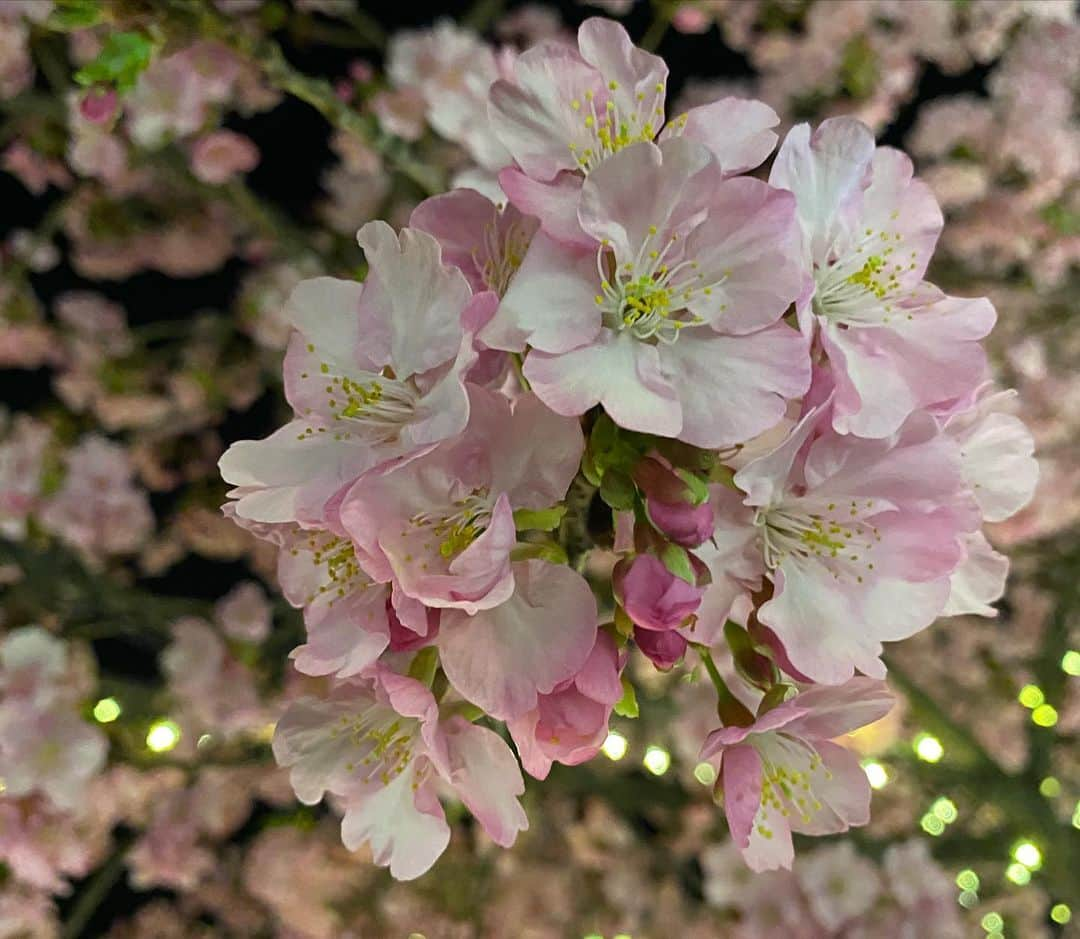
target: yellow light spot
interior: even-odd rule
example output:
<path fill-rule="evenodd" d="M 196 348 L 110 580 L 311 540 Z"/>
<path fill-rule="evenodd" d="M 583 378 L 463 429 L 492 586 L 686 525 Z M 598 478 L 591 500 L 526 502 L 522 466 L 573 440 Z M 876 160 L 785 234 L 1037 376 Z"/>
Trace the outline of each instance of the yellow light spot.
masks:
<path fill-rule="evenodd" d="M 1005 873 L 1006 878 L 1013 883 L 1020 886 L 1027 885 L 1031 879 L 1031 871 L 1021 864 L 1013 863 L 1008 866 Z"/>
<path fill-rule="evenodd" d="M 974 870 L 966 869 L 958 873 L 955 881 L 957 886 L 966 891 L 977 891 L 980 885 L 980 881 L 978 876 Z"/>
<path fill-rule="evenodd" d="M 122 710 L 115 698 L 107 697 L 98 701 L 95 705 L 92 712 L 94 719 L 100 723 L 110 723 L 116 720 L 120 715 Z"/>
<path fill-rule="evenodd" d="M 1060 795 L 1061 791 L 1061 786 L 1059 781 L 1053 776 L 1048 776 L 1041 781 L 1039 788 L 1040 794 L 1047 798 L 1052 799 Z"/>
<path fill-rule="evenodd" d="M 930 811 L 945 824 L 950 824 L 956 820 L 958 816 L 958 811 L 956 805 L 948 797 L 939 797 L 933 804 Z"/>
<path fill-rule="evenodd" d="M 983 916 L 980 924 L 986 932 L 998 932 L 1002 930 L 1004 926 L 1004 921 L 1001 915 L 996 912 L 989 912 Z"/>
<path fill-rule="evenodd" d="M 978 901 L 978 894 L 972 891 L 963 891 L 958 898 L 958 903 L 966 909 L 970 909 L 976 905 Z"/>
<path fill-rule="evenodd" d="M 1048 704 L 1043 704 L 1034 709 L 1031 716 L 1033 722 L 1038 726 L 1047 728 L 1055 726 L 1058 720 L 1058 714 L 1055 708 Z"/>
<path fill-rule="evenodd" d="M 643 765 L 652 773 L 657 776 L 662 776 L 667 772 L 671 764 L 671 756 L 667 751 L 658 746 L 650 745 L 647 749 L 643 758 Z"/>
<path fill-rule="evenodd" d="M 1080 829 L 1080 801 L 1078 801 L 1075 807 L 1071 822 L 1072 826 L 1075 828 Z"/>
<path fill-rule="evenodd" d="M 941 835 L 945 829 L 945 823 L 935 815 L 931 813 L 926 813 L 922 818 L 920 823 L 923 830 L 930 835 L 935 837 Z"/>
<path fill-rule="evenodd" d="M 1050 912 L 1050 917 L 1053 922 L 1062 925 L 1069 923 L 1072 915 L 1070 907 L 1064 903 L 1058 903 L 1053 906 Z"/>
<path fill-rule="evenodd" d="M 869 760 L 862 764 L 865 773 L 872 789 L 879 790 L 885 787 L 889 781 L 889 776 L 886 767 L 877 761 Z"/>
<path fill-rule="evenodd" d="M 1063 656 L 1061 662 L 1061 667 L 1064 672 L 1071 676 L 1080 676 L 1080 651 L 1074 650 L 1069 650 Z"/>
<path fill-rule="evenodd" d="M 913 743 L 914 751 L 919 759 L 929 763 L 938 763 L 944 755 L 944 748 L 940 741 L 931 734 L 923 732 L 917 735 Z"/>
<path fill-rule="evenodd" d="M 162 753 L 172 750 L 180 740 L 181 734 L 180 727 L 173 721 L 169 719 L 161 719 L 156 721 L 150 726 L 146 738 L 147 748 L 156 753 Z"/>
<path fill-rule="evenodd" d="M 1045 702 L 1045 696 L 1042 690 L 1037 686 L 1029 684 L 1023 687 L 1018 695 L 1019 702 L 1025 707 L 1031 709 L 1037 708 Z"/>
<path fill-rule="evenodd" d="M 717 775 L 715 768 L 708 761 L 697 764 L 694 770 L 694 777 L 703 785 L 711 785 L 715 782 Z"/>
<path fill-rule="evenodd" d="M 614 761 L 621 760 L 626 754 L 628 747 L 628 742 L 625 736 L 615 731 L 611 731 L 607 736 L 601 748 L 603 753 L 610 759 Z"/>
<path fill-rule="evenodd" d="M 1032 841 L 1021 841 L 1014 845 L 1011 854 L 1013 859 L 1031 870 L 1036 870 L 1040 868 L 1042 863 L 1042 856 L 1040 850 Z"/>

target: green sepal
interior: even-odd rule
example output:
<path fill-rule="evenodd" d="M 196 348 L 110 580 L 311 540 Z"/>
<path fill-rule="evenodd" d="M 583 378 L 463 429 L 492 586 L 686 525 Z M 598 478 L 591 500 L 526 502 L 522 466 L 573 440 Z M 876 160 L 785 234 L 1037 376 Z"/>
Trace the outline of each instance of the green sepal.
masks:
<path fill-rule="evenodd" d="M 537 510 L 523 509 L 518 509 L 513 512 L 514 525 L 518 531 L 536 530 L 541 531 L 551 531 L 558 528 L 567 510 L 564 505 L 557 505 L 549 508 Z"/>
<path fill-rule="evenodd" d="M 635 506 L 637 490 L 635 485 L 629 474 L 620 469 L 613 468 L 605 472 L 601 481 L 599 491 L 601 497 L 608 506 L 617 511 L 632 510 Z"/>
<path fill-rule="evenodd" d="M 154 44 L 145 34 L 137 32 L 114 32 L 107 35 L 103 46 L 97 57 L 74 74 L 74 80 L 82 86 L 105 85 L 115 86 L 119 92 L 131 91 L 139 76 L 150 64 L 154 51 Z"/>
<path fill-rule="evenodd" d="M 690 556 L 686 549 L 679 545 L 669 543 L 664 548 L 660 556 L 661 561 L 670 572 L 690 584 L 696 584 L 696 576 L 690 561 Z"/>
<path fill-rule="evenodd" d="M 429 646 L 419 650 L 413 658 L 408 670 L 407 676 L 423 683 L 427 687 L 431 689 L 439 663 L 437 647 Z"/>
<path fill-rule="evenodd" d="M 623 690 L 623 696 L 614 707 L 614 712 L 620 716 L 633 719 L 639 717 L 639 707 L 634 686 L 624 675 L 621 679 Z"/>

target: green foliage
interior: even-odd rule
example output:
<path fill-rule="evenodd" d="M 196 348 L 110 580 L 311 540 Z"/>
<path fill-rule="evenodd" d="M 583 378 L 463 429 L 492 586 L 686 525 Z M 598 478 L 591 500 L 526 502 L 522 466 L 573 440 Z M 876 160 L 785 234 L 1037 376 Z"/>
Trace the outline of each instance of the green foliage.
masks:
<path fill-rule="evenodd" d="M 94 26 L 101 21 L 103 10 L 101 0 L 57 0 L 46 22 L 47 27 L 51 30 L 62 32 L 74 31 Z"/>
<path fill-rule="evenodd" d="M 623 690 L 623 695 L 619 702 L 617 702 L 614 708 L 615 713 L 620 716 L 633 719 L 639 717 L 639 707 L 634 686 L 624 675 L 621 679 Z"/>
<path fill-rule="evenodd" d="M 557 505 L 552 507 L 538 510 L 520 509 L 513 511 L 513 517 L 515 526 L 518 531 L 534 530 L 539 531 L 552 531 L 558 528 L 567 510 L 564 505 Z"/>
<path fill-rule="evenodd" d="M 142 72 L 148 67 L 153 57 L 154 45 L 150 38 L 139 32 L 115 32 L 107 35 L 102 49 L 98 56 L 73 75 L 75 79 L 82 86 L 105 85 L 114 87 L 121 93 L 131 90 Z"/>

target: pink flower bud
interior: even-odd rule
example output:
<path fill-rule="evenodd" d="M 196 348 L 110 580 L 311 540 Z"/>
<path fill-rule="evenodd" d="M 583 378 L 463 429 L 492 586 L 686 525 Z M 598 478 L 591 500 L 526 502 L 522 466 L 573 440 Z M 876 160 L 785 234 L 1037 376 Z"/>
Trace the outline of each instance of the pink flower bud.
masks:
<path fill-rule="evenodd" d="M 627 566 L 621 561 L 613 576 L 617 596 L 630 618 L 637 626 L 647 630 L 667 631 L 677 629 L 698 607 L 704 590 L 678 577 L 668 570 L 660 560 L 652 555 L 638 555 Z"/>
<path fill-rule="evenodd" d="M 82 117 L 89 122 L 96 124 L 106 124 L 116 115 L 118 106 L 118 98 L 115 89 L 94 88 L 88 91 L 79 104 L 79 110 Z"/>
<path fill-rule="evenodd" d="M 259 162 L 259 151 L 247 137 L 228 130 L 223 129 L 211 133 L 199 139 L 194 145 L 191 155 L 191 168 L 195 176 L 202 181 L 211 184 L 221 184 L 226 182 L 238 173 L 245 173 L 254 168 Z"/>

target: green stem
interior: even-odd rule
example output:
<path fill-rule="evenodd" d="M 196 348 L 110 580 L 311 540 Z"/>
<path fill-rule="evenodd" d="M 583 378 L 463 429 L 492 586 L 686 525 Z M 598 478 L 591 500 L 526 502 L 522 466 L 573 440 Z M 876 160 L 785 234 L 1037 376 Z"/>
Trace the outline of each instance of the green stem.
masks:
<path fill-rule="evenodd" d="M 337 96 L 333 87 L 328 81 L 308 76 L 291 65 L 278 44 L 271 38 L 258 36 L 237 29 L 234 23 L 217 11 L 212 4 L 187 0 L 169 0 L 161 6 L 176 13 L 188 29 L 220 41 L 258 68 L 271 85 L 309 104 L 317 110 L 333 125 L 362 139 L 381 154 L 393 170 L 408 178 L 427 196 L 446 190 L 445 180 L 439 171 L 416 160 L 405 142 L 381 130 L 375 121 L 361 114 Z"/>
<path fill-rule="evenodd" d="M 106 863 L 99 869 L 79 894 L 61 931 L 61 939 L 80 939 L 93 915 L 105 900 L 124 872 L 127 850 L 127 845 L 118 848 Z"/>
<path fill-rule="evenodd" d="M 692 646 L 703 664 L 718 695 L 718 715 L 725 726 L 748 726 L 754 723 L 754 717 L 748 709 L 733 695 L 720 674 L 707 646 L 694 642 Z"/>
<path fill-rule="evenodd" d="M 663 39 L 669 27 L 674 10 L 671 3 L 664 2 L 656 4 L 656 12 L 651 23 L 639 44 L 641 48 L 651 52 L 655 51 Z"/>

